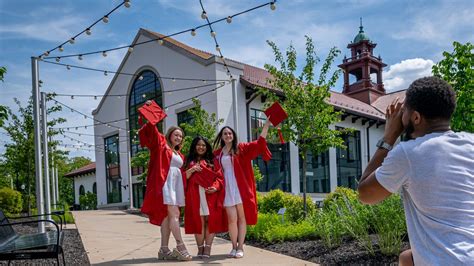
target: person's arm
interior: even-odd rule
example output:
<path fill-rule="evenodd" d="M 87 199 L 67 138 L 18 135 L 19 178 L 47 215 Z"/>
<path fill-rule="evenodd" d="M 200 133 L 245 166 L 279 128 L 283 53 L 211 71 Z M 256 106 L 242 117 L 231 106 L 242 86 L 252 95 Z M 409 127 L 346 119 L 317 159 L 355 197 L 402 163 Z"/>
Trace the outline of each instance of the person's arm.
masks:
<path fill-rule="evenodd" d="M 360 201 L 366 204 L 376 204 L 391 195 L 391 192 L 384 188 L 377 180 L 375 176 L 375 170 L 381 166 L 390 151 L 383 148 L 378 148 L 374 155 L 368 164 L 360 179 L 358 189 Z M 402 116 L 402 103 L 398 102 L 398 98 L 387 107 L 386 114 L 386 122 L 384 136 L 384 141 L 393 146 L 398 138 L 404 130 L 403 125 L 401 120 Z"/>
<path fill-rule="evenodd" d="M 270 122 L 269 118 L 267 118 L 266 123 L 265 123 L 263 128 L 262 129 L 262 133 L 261 131 L 260 137 L 264 138 L 266 139 L 268 132 L 269 127 L 271 122 Z"/>
<path fill-rule="evenodd" d="M 251 142 L 247 142 L 239 143 L 239 149 L 243 156 L 251 160 L 255 159 L 257 156 L 262 155 L 264 160 L 267 161 L 272 158 L 271 157 L 271 153 L 268 149 L 266 139 L 268 132 L 270 122 L 271 121 L 267 120 L 263 128 L 259 138 L 256 140 Z"/>
<path fill-rule="evenodd" d="M 186 171 L 186 178 L 189 179 L 192 175 L 192 174 L 196 172 L 200 172 L 201 170 L 201 168 L 199 164 L 195 164 L 195 165 L 187 170 Z"/>

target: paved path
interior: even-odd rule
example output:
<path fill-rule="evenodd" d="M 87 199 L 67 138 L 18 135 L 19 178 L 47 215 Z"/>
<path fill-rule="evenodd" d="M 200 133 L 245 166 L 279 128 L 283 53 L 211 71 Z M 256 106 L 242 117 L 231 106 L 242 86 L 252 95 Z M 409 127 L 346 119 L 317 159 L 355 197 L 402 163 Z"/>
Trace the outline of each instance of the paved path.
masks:
<path fill-rule="evenodd" d="M 232 259 L 226 258 L 226 254 L 230 251 L 231 246 L 229 241 L 215 237 L 211 258 L 205 260 L 196 258 L 189 262 L 161 261 L 157 260 L 157 252 L 160 246 L 159 227 L 149 224 L 148 219 L 137 215 L 128 214 L 122 211 L 99 210 L 97 211 L 79 211 L 73 212 L 76 223 L 78 229 L 91 264 L 96 265 L 150 265 L 154 264 L 173 265 L 230 265 L 317 265 L 312 263 L 272 252 L 245 245 L 245 257 L 241 259 Z M 183 231 L 184 240 L 191 254 L 197 254 L 197 248 L 193 235 L 185 235 Z M 172 236 L 170 242 L 171 249 L 175 243 Z"/>

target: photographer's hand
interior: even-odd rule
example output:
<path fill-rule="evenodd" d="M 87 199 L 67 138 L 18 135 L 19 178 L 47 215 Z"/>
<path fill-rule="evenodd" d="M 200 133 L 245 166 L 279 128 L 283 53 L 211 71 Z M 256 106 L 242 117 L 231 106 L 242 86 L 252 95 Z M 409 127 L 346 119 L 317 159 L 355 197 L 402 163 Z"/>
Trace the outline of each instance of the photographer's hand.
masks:
<path fill-rule="evenodd" d="M 403 133 L 404 129 L 402 122 L 402 117 L 403 111 L 402 107 L 403 103 L 399 101 L 398 97 L 386 108 L 386 120 L 384 136 L 384 141 L 392 145 L 395 143 L 398 138 Z"/>

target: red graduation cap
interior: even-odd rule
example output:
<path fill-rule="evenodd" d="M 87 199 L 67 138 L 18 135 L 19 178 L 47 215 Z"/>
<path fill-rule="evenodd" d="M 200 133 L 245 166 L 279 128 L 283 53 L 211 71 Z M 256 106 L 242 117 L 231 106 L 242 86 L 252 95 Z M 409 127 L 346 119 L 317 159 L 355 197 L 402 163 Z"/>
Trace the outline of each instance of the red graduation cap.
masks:
<path fill-rule="evenodd" d="M 267 108 L 264 112 L 269 119 L 273 126 L 277 127 L 276 126 L 285 120 L 288 116 L 287 114 L 278 102 L 274 102 L 269 108 Z M 284 144 L 284 141 L 280 128 L 278 128 L 278 132 L 280 140 L 281 143 Z"/>
<path fill-rule="evenodd" d="M 167 115 L 158 105 L 154 100 L 151 100 L 149 106 L 148 104 L 144 104 L 143 106 L 138 109 L 138 111 L 140 114 L 139 123 L 141 123 L 141 120 L 142 116 L 149 122 L 154 125 L 164 119 Z"/>

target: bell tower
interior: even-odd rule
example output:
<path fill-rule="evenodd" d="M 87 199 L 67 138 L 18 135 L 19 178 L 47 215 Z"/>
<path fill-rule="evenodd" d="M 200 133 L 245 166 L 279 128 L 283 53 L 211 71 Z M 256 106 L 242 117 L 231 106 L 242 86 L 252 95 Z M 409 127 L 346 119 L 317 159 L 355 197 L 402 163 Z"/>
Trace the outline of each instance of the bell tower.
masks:
<path fill-rule="evenodd" d="M 348 59 L 345 55 L 343 63 L 338 66 L 344 71 L 344 78 L 343 93 L 351 97 L 369 104 L 373 103 L 378 97 L 386 94 L 382 79 L 382 75 L 383 67 L 388 66 L 382 62 L 380 55 L 376 58 L 373 54 L 373 51 L 376 46 L 367 36 L 364 31 L 361 17 L 360 22 L 359 32 L 355 37 L 353 41 L 347 46 L 351 51 L 351 55 Z"/>

